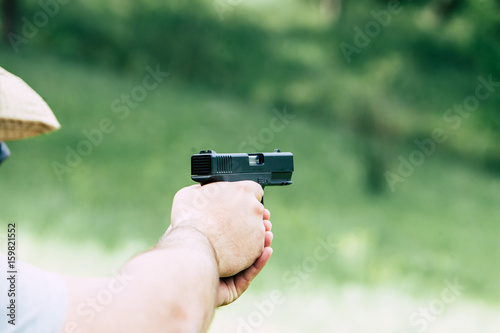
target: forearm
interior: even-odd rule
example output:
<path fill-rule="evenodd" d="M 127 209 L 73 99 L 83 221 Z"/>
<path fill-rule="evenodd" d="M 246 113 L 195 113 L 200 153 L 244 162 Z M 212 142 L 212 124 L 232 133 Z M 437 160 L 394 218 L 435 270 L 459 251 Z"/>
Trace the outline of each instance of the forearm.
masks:
<path fill-rule="evenodd" d="M 121 292 L 114 294 L 112 301 L 102 307 L 92 320 L 87 317 L 79 316 L 78 310 L 88 297 L 95 297 L 104 289 L 109 287 L 110 279 L 88 281 L 82 286 L 81 281 L 70 281 L 70 301 L 67 322 L 76 322 L 82 332 L 197 332 L 206 331 L 211 321 L 216 304 L 216 297 L 219 280 L 218 269 L 213 249 L 207 239 L 199 233 L 185 230 L 172 230 L 166 238 L 154 249 L 138 256 L 127 263 L 122 271 L 128 282 Z"/>

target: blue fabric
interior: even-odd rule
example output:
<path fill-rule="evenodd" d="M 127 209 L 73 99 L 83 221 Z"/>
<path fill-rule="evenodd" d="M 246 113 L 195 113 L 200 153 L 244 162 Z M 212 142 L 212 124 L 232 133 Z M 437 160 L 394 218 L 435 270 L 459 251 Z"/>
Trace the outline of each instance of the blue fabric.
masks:
<path fill-rule="evenodd" d="M 10 303 L 11 297 L 8 296 L 10 285 L 6 254 L 0 254 L 0 299 L 1 303 L 0 318 L 0 332 L 11 333 L 60 333 L 63 325 L 67 309 L 67 292 L 65 283 L 60 276 L 39 269 L 27 264 L 20 262 L 16 263 L 16 272 L 15 302 L 16 306 L 15 325 L 10 324 L 7 307 Z"/>
<path fill-rule="evenodd" d="M 10 152 L 7 146 L 4 142 L 0 142 L 0 164 L 7 158 L 10 156 Z"/>

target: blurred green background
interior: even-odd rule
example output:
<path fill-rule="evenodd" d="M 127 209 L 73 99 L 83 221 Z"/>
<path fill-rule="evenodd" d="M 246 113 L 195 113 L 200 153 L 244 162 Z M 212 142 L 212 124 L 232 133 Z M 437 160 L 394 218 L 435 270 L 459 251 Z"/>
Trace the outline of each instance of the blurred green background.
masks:
<path fill-rule="evenodd" d="M 500 130 L 500 2 L 463 0 L 392 1 L 366 0 L 184 1 L 79 0 L 67 1 L 3 0 L 0 66 L 22 78 L 48 102 L 63 127 L 58 132 L 9 144 L 13 157 L 1 167 L 0 184 L 1 222 L 18 222 L 20 243 L 26 236 L 25 258 L 51 268 L 51 261 L 60 262 L 61 271 L 78 272 L 110 264 L 117 268 L 131 254 L 155 243 L 166 227 L 172 198 L 177 190 L 190 184 L 190 155 L 206 148 L 219 152 L 292 151 L 296 159 L 292 187 L 266 189 L 266 206 L 272 211 L 274 258 L 249 292 L 248 300 L 280 287 L 287 296 L 309 288 L 318 291 L 355 285 L 374 291 L 384 286 L 416 299 L 433 300 L 445 286 L 443 280 L 458 281 L 467 288 L 462 298 L 493 307 L 500 301 L 499 267 L 500 197 Z M 88 140 L 83 131 L 97 131 L 103 119 L 110 120 L 113 130 L 104 134 L 76 164 L 61 171 L 57 166 L 66 165 L 67 155 Z M 309 267 L 317 246 L 329 237 L 336 246 L 328 258 Z M 144 78 L 157 69 L 170 73 L 153 89 L 142 89 Z M 280 332 L 279 319 L 269 316 L 254 331 Z M 301 279 L 299 291 L 293 289 L 286 276 Z M 248 314 L 247 308 L 230 316 Z M 320 325 L 312 331 L 329 331 Z M 439 143 L 432 133 L 441 132 Z M 88 243 L 99 250 L 88 251 Z"/>

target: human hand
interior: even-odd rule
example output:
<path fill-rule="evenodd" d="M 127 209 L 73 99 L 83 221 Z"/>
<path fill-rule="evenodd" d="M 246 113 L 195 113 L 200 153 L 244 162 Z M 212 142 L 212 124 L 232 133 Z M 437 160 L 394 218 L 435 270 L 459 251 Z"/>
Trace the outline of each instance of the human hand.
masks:
<path fill-rule="evenodd" d="M 257 183 L 249 181 L 239 182 L 221 182 L 209 184 L 203 186 L 195 185 L 181 189 L 174 197 L 171 216 L 171 225 L 167 233 L 172 229 L 186 227 L 193 228 L 207 237 L 214 249 L 218 264 L 220 277 L 233 276 L 251 266 L 263 253 L 266 235 L 266 229 L 263 219 L 265 211 L 263 206 L 260 202 L 263 195 L 262 187 Z"/>
<path fill-rule="evenodd" d="M 230 304 L 240 297 L 247 289 L 253 280 L 261 271 L 268 261 L 273 251 L 271 247 L 273 236 L 271 231 L 272 225 L 269 220 L 270 216 L 270 213 L 266 208 L 263 216 L 265 229 L 265 247 L 261 256 L 256 260 L 252 266 L 241 272 L 233 276 L 220 279 L 219 288 L 216 302 L 217 306 L 222 306 Z"/>

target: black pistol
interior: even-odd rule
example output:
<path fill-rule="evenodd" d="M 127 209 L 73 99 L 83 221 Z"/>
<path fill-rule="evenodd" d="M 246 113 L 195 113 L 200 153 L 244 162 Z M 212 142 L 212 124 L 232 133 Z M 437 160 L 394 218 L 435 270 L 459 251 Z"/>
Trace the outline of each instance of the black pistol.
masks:
<path fill-rule="evenodd" d="M 250 180 L 259 183 L 262 187 L 288 185 L 292 184 L 291 178 L 294 170 L 293 161 L 293 154 L 289 152 L 280 152 L 277 148 L 274 152 L 266 153 L 250 153 L 252 154 L 241 153 L 219 154 L 212 150 L 202 151 L 198 154 L 191 155 L 191 178 L 202 185 L 214 182 L 226 181 L 231 182 L 246 180 Z"/>

